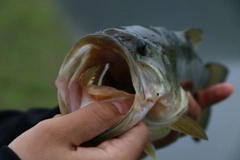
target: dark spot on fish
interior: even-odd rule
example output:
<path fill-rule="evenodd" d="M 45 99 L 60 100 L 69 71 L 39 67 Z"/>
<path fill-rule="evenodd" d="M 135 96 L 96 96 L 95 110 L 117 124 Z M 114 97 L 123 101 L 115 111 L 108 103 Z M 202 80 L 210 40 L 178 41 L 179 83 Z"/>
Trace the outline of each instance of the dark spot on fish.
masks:
<path fill-rule="evenodd" d="M 137 51 L 140 55 L 145 56 L 146 54 L 146 45 L 144 41 L 145 40 L 139 39 L 138 38 L 137 45 Z"/>
<path fill-rule="evenodd" d="M 159 96 L 159 93 L 157 93 L 157 96 Z"/>

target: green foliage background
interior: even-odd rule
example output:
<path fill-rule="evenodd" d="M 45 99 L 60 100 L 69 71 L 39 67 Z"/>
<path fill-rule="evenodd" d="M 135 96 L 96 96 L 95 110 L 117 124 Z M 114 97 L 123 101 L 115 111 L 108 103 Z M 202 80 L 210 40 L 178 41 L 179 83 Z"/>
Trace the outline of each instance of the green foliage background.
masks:
<path fill-rule="evenodd" d="M 70 42 L 70 38 L 67 34 L 64 28 L 64 23 L 61 18 L 59 7 L 53 1 L 49 0 L 34 1 L 30 0 L 19 1 L 15 0 L 2 0 L 0 3 L 0 110 L 5 109 L 16 109 L 25 110 L 34 107 L 53 107 L 57 105 L 57 91 L 54 83 L 58 73 L 61 64 L 65 56 L 71 47 Z"/>

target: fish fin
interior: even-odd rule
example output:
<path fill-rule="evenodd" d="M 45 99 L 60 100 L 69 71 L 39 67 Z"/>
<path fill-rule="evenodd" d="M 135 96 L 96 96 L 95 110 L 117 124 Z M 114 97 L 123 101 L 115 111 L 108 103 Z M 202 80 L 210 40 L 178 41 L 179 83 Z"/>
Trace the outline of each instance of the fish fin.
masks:
<path fill-rule="evenodd" d="M 222 82 L 224 81 L 228 73 L 228 71 L 226 67 L 220 64 L 216 63 L 209 63 L 204 66 L 210 71 L 210 76 L 208 81 L 208 85 L 206 86 L 211 86 Z M 202 128 L 206 129 L 208 124 L 208 122 L 210 118 L 211 111 L 210 106 L 202 110 L 199 116 L 198 121 L 198 122 Z M 194 139 L 197 141 L 199 140 Z"/>
<path fill-rule="evenodd" d="M 214 85 L 218 83 L 220 83 L 224 81 L 228 73 L 228 72 L 227 68 L 223 65 L 218 63 L 209 63 L 204 66 L 210 71 L 210 75 L 208 83 L 208 86 L 210 86 Z"/>
<path fill-rule="evenodd" d="M 152 142 L 150 140 L 146 145 L 144 149 L 144 151 L 147 155 L 151 157 L 155 160 L 157 160 L 157 158 L 155 152 L 155 148 Z"/>
<path fill-rule="evenodd" d="M 201 41 L 202 37 L 202 35 L 203 31 L 201 29 L 193 28 L 191 29 L 190 29 L 186 31 L 185 31 L 184 35 L 185 33 L 185 37 L 191 41 L 195 49 L 196 48 L 197 48 L 200 41 Z"/>
<path fill-rule="evenodd" d="M 208 81 L 208 85 L 206 86 L 211 86 L 222 82 L 224 81 L 227 75 L 228 71 L 226 67 L 220 64 L 216 63 L 209 63 L 204 66 L 210 71 L 210 76 Z M 205 109 L 201 111 L 198 121 L 201 126 L 205 129 L 207 126 L 208 121 L 210 116 L 210 109 L 211 108 L 207 107 Z"/>
<path fill-rule="evenodd" d="M 186 134 L 199 139 L 208 140 L 208 138 L 203 128 L 195 121 L 189 117 L 185 115 L 182 115 L 176 122 L 171 125 L 170 126 L 171 129 L 177 131 L 181 133 Z"/>
<path fill-rule="evenodd" d="M 209 120 L 210 120 L 211 110 L 209 107 L 207 108 L 206 108 L 202 110 L 201 111 L 200 115 L 199 116 L 198 121 L 197 121 L 200 126 L 205 130 L 207 128 Z M 198 142 L 200 141 L 200 139 L 194 138 L 195 141 Z"/>

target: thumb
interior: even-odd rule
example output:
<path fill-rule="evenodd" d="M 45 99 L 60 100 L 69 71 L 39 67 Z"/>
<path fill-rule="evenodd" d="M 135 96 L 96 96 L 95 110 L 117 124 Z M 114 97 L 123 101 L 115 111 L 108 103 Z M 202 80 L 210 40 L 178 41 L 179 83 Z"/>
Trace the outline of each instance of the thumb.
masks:
<path fill-rule="evenodd" d="M 70 142 L 74 145 L 78 146 L 83 143 L 95 137 L 108 129 L 112 127 L 123 118 L 124 115 L 121 115 L 117 107 L 111 103 L 103 103 L 93 102 L 87 106 L 74 112 L 61 117 L 62 118 L 55 118 L 58 119 L 59 123 L 58 127 L 63 128 L 64 128 L 64 133 L 62 134 L 66 135 L 66 137 L 70 139 Z"/>

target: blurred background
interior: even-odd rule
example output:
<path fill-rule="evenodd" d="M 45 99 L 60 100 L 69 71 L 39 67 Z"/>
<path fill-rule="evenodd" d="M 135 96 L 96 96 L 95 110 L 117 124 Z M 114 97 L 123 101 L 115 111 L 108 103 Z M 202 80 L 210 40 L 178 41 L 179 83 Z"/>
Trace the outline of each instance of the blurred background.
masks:
<path fill-rule="evenodd" d="M 16 0 L 1 0 L 0 3 L 0 69 L 0 109 L 21 109 L 21 110 L 36 106 L 52 107 L 57 105 L 57 101 L 56 90 L 54 84 L 61 63 L 72 44 L 71 39 L 64 27 L 65 22 L 61 19 L 62 15 L 58 8 L 56 3 L 52 1 L 44 0 L 37 2 L 38 1 L 25 0 L 20 3 Z"/>
<path fill-rule="evenodd" d="M 47 0 L 37 1 L 25 0 L 20 3 L 16 0 L 1 0 L 0 5 L 0 106 L 0 110 L 5 109 L 14 109 L 25 110 L 34 107 L 46 107 L 51 108 L 57 105 L 57 92 L 54 82 L 57 76 L 61 64 L 65 56 L 70 49 L 78 39 L 86 34 L 106 28 L 124 25 L 130 25 L 137 24 L 147 26 L 163 26 L 171 30 L 182 30 L 193 27 L 204 29 L 204 37 L 198 49 L 199 56 L 206 62 L 212 61 L 216 61 L 226 65 L 229 69 L 229 75 L 227 81 L 234 85 L 235 91 L 231 97 L 224 101 L 214 106 L 211 119 L 207 133 L 209 137 L 209 141 L 203 141 L 196 143 L 189 137 L 182 138 L 171 146 L 158 150 L 157 155 L 159 159 L 166 159 L 170 160 L 181 159 L 210 160 L 214 159 L 223 160 L 240 160 L 240 107 L 238 99 L 240 98 L 240 83 L 239 85 L 240 74 L 240 0 L 232 0 L 209 1 L 185 0 L 181 1 L 173 0 L 160 0 L 156 1 L 134 0 L 129 1 L 125 0 L 99 1 L 90 0 L 86 1 L 68 0 Z"/>

